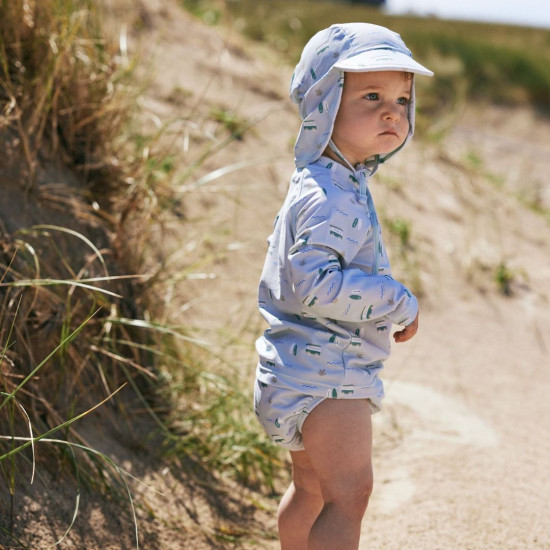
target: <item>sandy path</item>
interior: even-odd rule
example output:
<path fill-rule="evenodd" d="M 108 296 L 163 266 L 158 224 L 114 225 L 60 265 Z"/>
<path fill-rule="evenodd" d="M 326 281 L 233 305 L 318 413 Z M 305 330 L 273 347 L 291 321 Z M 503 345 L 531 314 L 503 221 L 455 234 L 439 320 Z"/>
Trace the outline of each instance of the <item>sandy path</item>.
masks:
<path fill-rule="evenodd" d="M 506 314 L 516 314 L 509 308 L 501 308 L 500 316 L 479 326 L 469 322 L 456 323 L 458 311 L 446 315 L 424 315 L 422 331 L 408 349 L 396 350 L 388 369 L 386 410 L 376 421 L 378 433 L 395 434 L 395 445 L 375 453 L 377 485 L 364 526 L 362 548 L 407 549 L 549 549 L 550 543 L 548 497 L 550 489 L 547 461 L 550 451 L 550 432 L 544 420 L 550 414 L 548 353 L 535 336 L 531 326 L 510 326 Z M 543 327 L 550 320 L 547 313 L 535 320 Z M 471 310 L 464 312 L 462 319 L 470 320 L 475 317 Z"/>
<path fill-rule="evenodd" d="M 511 166 L 520 164 L 532 149 L 528 137 L 548 135 L 548 122 L 527 130 L 530 113 L 514 113 L 516 125 L 503 123 L 505 112 L 497 125 L 496 112 L 490 113 L 495 125 L 477 127 L 469 116 L 444 145 L 446 153 L 456 157 L 476 142 L 477 150 L 503 181 L 497 190 L 482 177 L 460 177 L 451 194 L 444 192 L 445 187 L 457 177 L 448 161 L 441 165 L 431 157 L 421 166 L 408 202 L 413 204 L 417 193 L 429 195 L 430 200 L 409 217 L 414 220 L 420 250 L 429 242 L 432 257 L 421 259 L 426 294 L 419 335 L 406 345 L 395 347 L 386 369 L 387 409 L 375 420 L 381 449 L 375 452 L 377 484 L 364 525 L 363 548 L 412 549 L 550 549 L 550 527 L 548 458 L 550 449 L 550 344 L 547 327 L 550 320 L 550 259 L 548 223 L 517 203 L 508 191 L 523 183 Z M 504 297 L 490 286 L 495 273 L 488 268 L 502 260 L 517 276 L 512 297 Z M 524 189 L 532 187 L 548 168 L 550 147 L 547 138 L 536 145 L 545 148 L 546 168 L 532 163 L 523 180 Z M 504 134 L 508 146 L 498 153 Z M 386 436 L 393 436 L 393 444 L 388 444 Z M 493 134 L 507 130 L 495 140 Z"/>

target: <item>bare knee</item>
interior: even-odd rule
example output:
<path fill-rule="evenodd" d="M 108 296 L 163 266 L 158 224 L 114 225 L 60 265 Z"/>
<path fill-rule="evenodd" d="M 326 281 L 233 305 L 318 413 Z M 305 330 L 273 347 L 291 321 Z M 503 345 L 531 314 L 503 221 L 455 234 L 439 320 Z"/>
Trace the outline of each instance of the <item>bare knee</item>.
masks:
<path fill-rule="evenodd" d="M 354 473 L 348 474 L 344 479 L 333 479 L 323 484 L 323 498 L 325 503 L 337 506 L 343 510 L 349 515 L 357 515 L 362 517 L 367 507 L 373 488 L 373 478 L 372 471 L 370 468 L 363 472 Z"/>

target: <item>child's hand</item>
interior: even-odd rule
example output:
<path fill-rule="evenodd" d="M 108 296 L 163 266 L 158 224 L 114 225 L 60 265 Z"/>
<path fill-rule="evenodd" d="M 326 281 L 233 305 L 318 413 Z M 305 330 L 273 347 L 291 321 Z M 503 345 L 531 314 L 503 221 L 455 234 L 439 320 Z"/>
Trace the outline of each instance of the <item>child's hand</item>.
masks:
<path fill-rule="evenodd" d="M 402 343 L 407 341 L 411 339 L 416 333 L 418 329 L 419 317 L 418 314 L 414 321 L 403 329 L 403 330 L 396 332 L 393 336 L 396 343 Z"/>

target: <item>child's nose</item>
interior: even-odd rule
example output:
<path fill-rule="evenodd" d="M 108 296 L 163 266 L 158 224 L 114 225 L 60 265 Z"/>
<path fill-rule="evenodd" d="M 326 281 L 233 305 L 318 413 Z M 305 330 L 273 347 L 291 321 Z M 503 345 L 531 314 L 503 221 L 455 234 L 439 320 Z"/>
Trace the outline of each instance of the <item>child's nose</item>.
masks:
<path fill-rule="evenodd" d="M 397 121 L 401 118 L 401 113 L 398 105 L 391 103 L 393 104 L 390 104 L 386 105 L 383 114 L 383 118 L 385 119 L 389 119 Z"/>

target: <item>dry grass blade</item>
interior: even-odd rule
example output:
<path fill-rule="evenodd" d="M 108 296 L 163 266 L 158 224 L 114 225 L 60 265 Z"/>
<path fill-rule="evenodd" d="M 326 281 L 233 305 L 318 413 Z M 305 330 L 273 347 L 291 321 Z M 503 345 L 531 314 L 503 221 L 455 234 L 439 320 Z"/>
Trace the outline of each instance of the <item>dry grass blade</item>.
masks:
<path fill-rule="evenodd" d="M 0 411 L 8 403 L 10 402 L 23 386 L 37 374 L 56 354 L 75 338 L 78 333 L 80 333 L 83 328 L 97 313 L 97 311 L 89 317 L 75 330 L 60 342 L 58 346 L 55 348 L 25 377 L 21 383 L 16 386 L 13 390 L 0 405 Z M 4 457 L 0 456 L 0 460 Z"/>
<path fill-rule="evenodd" d="M 57 432 L 70 426 L 74 423 L 88 415 L 110 400 L 124 388 L 125 384 L 124 384 L 104 399 L 87 410 L 62 423 L 46 432 L 27 441 L 21 445 L 0 456 L 0 461 L 7 459 L 21 452 L 29 446 L 43 439 L 48 437 Z M 10 398 L 13 396 L 7 396 Z"/>
<path fill-rule="evenodd" d="M 96 258 L 100 261 L 104 271 L 105 277 L 109 277 L 107 266 L 104 258 L 100 251 L 91 240 L 81 233 L 69 228 L 45 224 L 43 225 L 39 225 L 33 226 L 28 229 L 22 229 L 15 233 L 15 235 L 19 234 L 24 236 L 30 233 L 39 232 L 43 232 L 46 234 L 51 231 L 60 232 L 70 235 L 82 240 L 94 253 Z"/>
<path fill-rule="evenodd" d="M 92 285 L 87 284 L 86 281 L 80 281 L 72 279 L 67 280 L 55 279 L 32 279 L 28 280 L 20 280 L 9 283 L 0 283 L 0 287 L 42 287 L 62 285 L 74 286 L 89 290 L 103 293 L 116 298 L 122 298 L 121 295 L 108 290 L 99 288 Z"/>

